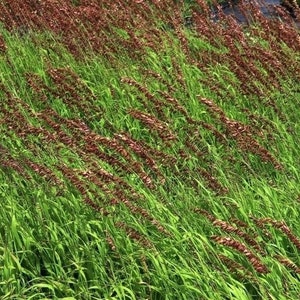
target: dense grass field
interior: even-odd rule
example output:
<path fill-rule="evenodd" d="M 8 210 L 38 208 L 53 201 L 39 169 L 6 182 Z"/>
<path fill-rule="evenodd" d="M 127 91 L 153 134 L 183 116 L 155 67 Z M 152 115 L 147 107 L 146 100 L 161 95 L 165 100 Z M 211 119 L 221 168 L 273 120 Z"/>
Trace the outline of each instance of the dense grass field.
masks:
<path fill-rule="evenodd" d="M 278 17 L 265 18 L 253 3 L 240 3 L 249 23 L 241 24 L 219 12 L 218 21 L 211 19 L 207 1 L 76 1 L 0 1 L 0 200 L 0 299 L 109 299 L 198 300 L 299 299 L 300 291 L 300 54 L 300 35 L 294 19 L 281 7 L 276 7 Z"/>

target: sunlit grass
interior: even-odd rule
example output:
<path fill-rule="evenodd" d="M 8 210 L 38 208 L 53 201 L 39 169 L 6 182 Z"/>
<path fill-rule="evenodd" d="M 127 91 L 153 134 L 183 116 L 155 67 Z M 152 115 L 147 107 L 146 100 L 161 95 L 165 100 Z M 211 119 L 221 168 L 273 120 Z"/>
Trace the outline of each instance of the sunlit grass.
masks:
<path fill-rule="evenodd" d="M 300 145 L 299 110 L 299 75 L 292 73 L 293 67 L 299 69 L 299 54 L 286 45 L 282 48 L 282 64 L 294 58 L 295 66 L 286 66 L 286 75 L 278 80 L 280 86 L 267 91 L 262 83 L 257 82 L 257 94 L 247 93 L 247 84 L 255 83 L 256 77 L 240 78 L 232 64 L 233 59 L 241 59 L 237 53 L 229 57 L 228 43 L 217 49 L 215 41 L 186 28 L 182 29 L 190 47 L 189 54 L 174 31 L 164 33 L 166 42 L 155 50 L 149 47 L 134 57 L 129 53 L 113 53 L 108 57 L 90 53 L 82 60 L 70 54 L 62 40 L 52 33 L 37 32 L 21 37 L 2 28 L 1 33 L 8 50 L 0 55 L 1 92 L 0 121 L 0 193 L 2 201 L 0 234 L 0 299 L 285 299 L 296 299 L 300 293 L 299 282 L 300 265 L 299 250 L 300 225 L 298 221 L 300 189 L 299 158 Z M 246 37 L 253 42 L 252 36 L 268 49 L 268 43 L 250 31 Z M 260 69 L 268 79 L 272 80 L 262 55 Z M 140 114 L 138 119 L 131 114 L 132 110 Z M 242 68 L 247 74 L 255 69 Z M 216 62 L 217 57 L 224 57 L 223 61 Z M 244 145 L 254 140 L 258 144 Z M 249 252 L 242 252 L 243 244 Z"/>

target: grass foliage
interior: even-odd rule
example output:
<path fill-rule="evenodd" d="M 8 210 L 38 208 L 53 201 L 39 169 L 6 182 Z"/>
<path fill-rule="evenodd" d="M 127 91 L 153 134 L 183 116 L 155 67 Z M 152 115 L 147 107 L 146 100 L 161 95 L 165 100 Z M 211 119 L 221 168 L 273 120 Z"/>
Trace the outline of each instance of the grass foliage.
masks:
<path fill-rule="evenodd" d="M 240 6 L 248 20 L 248 24 L 241 24 L 219 12 L 218 21 L 212 20 L 207 2 L 199 0 L 186 4 L 180 1 L 0 1 L 0 59 L 0 193 L 1 197 L 0 232 L 0 299 L 170 299 L 299 299 L 300 291 L 300 206 L 300 123 L 300 35 L 295 22 L 282 7 L 275 7 L 277 17 L 265 18 L 254 4 L 241 1 Z"/>

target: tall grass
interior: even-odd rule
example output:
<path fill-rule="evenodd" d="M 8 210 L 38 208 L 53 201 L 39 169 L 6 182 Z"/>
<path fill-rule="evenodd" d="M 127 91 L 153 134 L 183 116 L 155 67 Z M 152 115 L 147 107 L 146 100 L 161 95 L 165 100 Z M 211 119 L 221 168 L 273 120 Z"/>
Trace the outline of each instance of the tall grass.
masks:
<path fill-rule="evenodd" d="M 288 299 L 297 299 L 299 295 L 299 267 L 300 229 L 298 220 L 300 191 L 299 156 L 300 147 L 299 112 L 300 37 L 295 21 L 283 7 L 277 7 L 277 18 L 264 18 L 257 6 L 241 1 L 241 8 L 249 20 L 247 24 L 241 24 L 220 11 L 217 22 L 211 19 L 210 7 L 205 0 L 187 4 L 181 1 L 21 1 L 1 1 L 0 61 L 1 96 L 0 109 L 0 191 L 2 201 L 0 235 L 0 299 Z M 187 27 L 185 15 L 191 16 L 191 24 Z"/>

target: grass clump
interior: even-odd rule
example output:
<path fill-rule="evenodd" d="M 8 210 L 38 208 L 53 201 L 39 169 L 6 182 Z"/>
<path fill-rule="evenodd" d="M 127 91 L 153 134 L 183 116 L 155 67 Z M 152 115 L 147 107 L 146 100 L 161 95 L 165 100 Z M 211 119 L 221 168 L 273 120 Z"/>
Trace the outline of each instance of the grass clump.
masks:
<path fill-rule="evenodd" d="M 257 7 L 241 1 L 240 6 L 248 18 L 248 24 L 240 24 L 233 18 L 219 13 L 218 21 L 211 19 L 210 7 L 205 0 L 188 4 L 178 1 L 101 1 L 32 2 L 15 0 L 1 3 L 0 58 L 1 90 L 0 117 L 0 190 L 2 201 L 0 236 L 1 244 L 0 299 L 297 299 L 299 293 L 299 196 L 299 111 L 300 38 L 295 20 L 282 8 L 278 8 L 278 18 L 265 18 Z M 186 23 L 185 14 L 190 15 L 190 25 Z"/>

